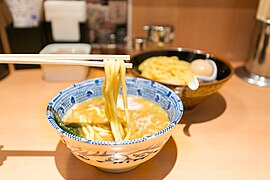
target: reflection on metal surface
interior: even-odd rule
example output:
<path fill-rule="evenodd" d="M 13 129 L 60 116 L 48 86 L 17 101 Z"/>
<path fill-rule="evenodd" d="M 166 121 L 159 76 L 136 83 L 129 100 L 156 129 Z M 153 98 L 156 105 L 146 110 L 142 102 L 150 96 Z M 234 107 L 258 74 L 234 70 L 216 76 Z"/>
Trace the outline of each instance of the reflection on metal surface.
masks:
<path fill-rule="evenodd" d="M 253 41 L 251 44 L 251 54 L 248 60 L 245 64 L 245 69 L 248 73 L 248 74 L 244 76 L 248 76 L 249 81 L 254 82 L 252 81 L 256 81 L 252 84 L 257 84 L 257 82 L 260 84 L 264 84 L 270 77 L 270 42 L 269 44 L 270 38 L 270 21 L 257 21 L 254 37 Z M 263 78 L 265 76 L 266 80 Z M 261 85 L 259 86 L 263 86 L 265 85 Z M 241 72 L 244 73 L 246 72 Z"/>
<path fill-rule="evenodd" d="M 262 76 L 252 73 L 248 72 L 245 67 L 240 67 L 235 69 L 235 74 L 249 83 L 252 84 L 259 86 L 263 86 L 262 87 L 266 86 L 270 86 L 270 78 Z"/>

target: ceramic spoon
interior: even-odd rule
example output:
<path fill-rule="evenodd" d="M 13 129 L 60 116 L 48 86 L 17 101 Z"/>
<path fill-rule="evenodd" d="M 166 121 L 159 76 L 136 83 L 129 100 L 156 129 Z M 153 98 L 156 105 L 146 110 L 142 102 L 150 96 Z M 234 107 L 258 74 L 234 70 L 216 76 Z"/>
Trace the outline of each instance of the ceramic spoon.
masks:
<path fill-rule="evenodd" d="M 207 59 L 209 60 L 204 60 L 210 63 L 212 65 L 213 69 L 213 74 L 210 76 L 206 76 L 196 75 L 197 78 L 203 80 L 204 82 L 208 82 L 216 80 L 217 74 L 217 68 L 216 63 L 212 60 L 211 60 Z"/>
<path fill-rule="evenodd" d="M 212 60 L 205 60 L 212 65 L 213 69 L 213 74 L 210 76 L 205 76 L 195 75 L 193 81 L 192 81 L 188 83 L 188 87 L 192 90 L 195 90 L 199 88 L 199 83 L 198 79 L 203 80 L 205 82 L 210 82 L 216 80 L 217 74 L 217 68 L 216 63 Z"/>
<path fill-rule="evenodd" d="M 195 75 L 193 80 L 194 81 L 192 81 L 188 83 L 188 87 L 192 90 L 195 90 L 199 88 L 199 84 L 198 80 L 196 76 Z"/>

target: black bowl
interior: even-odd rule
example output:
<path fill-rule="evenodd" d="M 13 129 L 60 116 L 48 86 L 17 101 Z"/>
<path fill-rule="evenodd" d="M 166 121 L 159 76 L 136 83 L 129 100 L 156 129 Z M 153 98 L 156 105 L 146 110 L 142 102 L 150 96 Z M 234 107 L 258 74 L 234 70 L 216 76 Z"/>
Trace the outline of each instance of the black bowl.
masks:
<path fill-rule="evenodd" d="M 182 100 L 184 105 L 185 109 L 189 109 L 193 108 L 208 97 L 212 95 L 218 91 L 221 87 L 227 81 L 232 77 L 233 73 L 233 67 L 227 62 L 211 54 L 198 50 L 192 50 L 186 49 L 179 48 L 175 49 L 156 50 L 144 52 L 136 55 L 131 58 L 131 62 L 133 63 L 133 67 L 131 71 L 134 75 L 140 77 L 144 78 L 141 73 L 138 69 L 138 67 L 142 62 L 148 58 L 156 56 L 177 56 L 180 60 L 184 60 L 190 62 L 196 59 L 211 59 L 216 63 L 217 67 L 217 77 L 216 81 L 204 83 L 200 83 L 200 87 L 196 90 L 190 90 L 187 85 L 175 85 L 158 81 L 158 82 L 163 84 L 174 90 Z M 150 78 L 145 78 L 148 79 Z M 157 80 L 152 80 L 155 81 Z"/>

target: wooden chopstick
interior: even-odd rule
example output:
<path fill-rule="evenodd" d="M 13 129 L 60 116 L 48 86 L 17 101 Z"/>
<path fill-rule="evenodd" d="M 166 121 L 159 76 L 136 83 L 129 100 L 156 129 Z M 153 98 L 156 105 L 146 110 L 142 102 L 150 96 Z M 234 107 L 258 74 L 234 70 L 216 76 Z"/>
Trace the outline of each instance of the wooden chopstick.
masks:
<path fill-rule="evenodd" d="M 103 60 L 107 58 L 113 59 L 111 58 L 120 59 L 124 59 L 125 61 L 129 61 L 130 59 L 130 55 L 118 55 L 100 54 L 0 54 L 0 58 L 33 58 L 52 59 L 59 59 L 70 60 L 74 59 L 79 60 Z"/>
<path fill-rule="evenodd" d="M 93 61 L 81 60 L 63 59 L 53 59 L 35 58 L 24 58 L 20 57 L 16 58 L 5 57 L 1 57 L 3 55 L 0 55 L 0 59 L 0 63 L 4 63 L 19 64 L 49 64 L 68 65 L 78 65 L 85 66 L 100 67 L 104 67 L 104 65 L 103 61 Z M 132 68 L 132 63 L 125 63 L 125 67 L 128 68 Z"/>

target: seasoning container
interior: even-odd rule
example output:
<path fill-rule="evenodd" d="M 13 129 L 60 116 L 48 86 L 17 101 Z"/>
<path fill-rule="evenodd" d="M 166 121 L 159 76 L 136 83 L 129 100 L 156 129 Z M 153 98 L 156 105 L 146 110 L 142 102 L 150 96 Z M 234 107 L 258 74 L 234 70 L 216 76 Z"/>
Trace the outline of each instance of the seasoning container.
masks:
<path fill-rule="evenodd" d="M 147 42 L 146 38 L 140 37 L 134 37 L 132 40 L 132 54 L 134 55 L 141 52 L 146 50 L 147 46 Z"/>
<path fill-rule="evenodd" d="M 173 26 L 169 25 L 147 25 L 142 28 L 147 31 L 147 36 L 148 44 L 150 49 L 161 48 L 168 47 L 172 46 L 172 44 L 174 37 L 174 30 Z"/>

